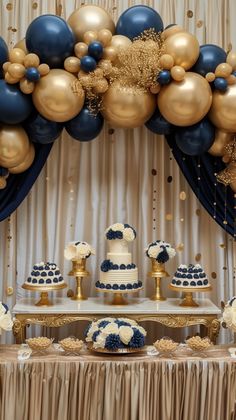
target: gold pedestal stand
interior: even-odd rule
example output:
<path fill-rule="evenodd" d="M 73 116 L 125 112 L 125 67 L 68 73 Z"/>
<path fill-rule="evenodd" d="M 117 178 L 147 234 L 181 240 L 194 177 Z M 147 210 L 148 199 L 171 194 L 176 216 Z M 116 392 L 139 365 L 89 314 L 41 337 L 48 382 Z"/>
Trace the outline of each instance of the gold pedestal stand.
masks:
<path fill-rule="evenodd" d="M 57 285 L 45 286 L 35 286 L 24 283 L 22 286 L 24 289 L 36 292 L 41 292 L 40 299 L 37 303 L 34 304 L 37 306 L 52 306 L 53 304 L 51 300 L 49 300 L 48 295 L 48 293 L 49 291 L 60 290 L 67 287 L 67 286 L 65 283 Z"/>
<path fill-rule="evenodd" d="M 142 290 L 143 287 L 140 287 L 140 288 L 132 290 L 117 291 L 100 289 L 101 288 L 95 288 L 100 292 L 113 294 L 113 297 L 112 301 L 106 302 L 105 300 L 105 303 L 107 303 L 110 305 L 127 305 L 130 303 L 125 299 L 124 294 L 136 293 L 141 290 Z"/>
<path fill-rule="evenodd" d="M 176 287 L 171 284 L 168 287 L 172 290 L 174 290 L 180 292 L 184 292 L 184 296 L 185 295 L 183 300 L 179 305 L 179 306 L 184 307 L 198 307 L 199 305 L 193 298 L 193 293 L 196 292 L 206 292 L 212 290 L 212 288 L 210 285 L 206 287 L 194 287 L 188 288 L 180 287 Z"/>
<path fill-rule="evenodd" d="M 167 299 L 162 295 L 161 284 L 161 279 L 165 277 L 169 277 L 169 274 L 165 271 L 165 267 L 164 264 L 158 263 L 153 257 L 152 260 L 152 271 L 148 273 L 149 278 L 150 277 L 153 277 L 155 280 L 155 293 L 151 298 L 151 300 L 158 301 L 164 301 Z"/>
<path fill-rule="evenodd" d="M 86 270 L 86 257 L 82 259 L 77 261 L 72 261 L 72 270 L 67 275 L 75 277 L 76 281 L 76 288 L 75 293 L 71 293 L 69 296 L 72 300 L 76 300 L 80 301 L 83 300 L 87 300 L 87 297 L 84 296 L 82 290 L 82 282 L 83 278 L 87 277 L 91 274 Z"/>

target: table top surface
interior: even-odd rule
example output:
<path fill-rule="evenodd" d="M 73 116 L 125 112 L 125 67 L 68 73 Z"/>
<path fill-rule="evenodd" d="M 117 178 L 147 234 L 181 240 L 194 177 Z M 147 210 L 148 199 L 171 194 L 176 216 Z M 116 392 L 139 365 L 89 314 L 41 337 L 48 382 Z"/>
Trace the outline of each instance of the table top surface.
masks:
<path fill-rule="evenodd" d="M 147 298 L 129 298 L 127 305 L 111 305 L 108 300 L 104 300 L 100 297 L 92 297 L 82 301 L 74 301 L 67 298 L 53 298 L 53 306 L 34 306 L 37 299 L 31 298 L 21 298 L 16 304 L 13 309 L 13 314 L 97 314 L 128 314 L 165 315 L 170 314 L 183 315 L 217 315 L 221 314 L 221 310 L 209 299 L 196 299 L 200 307 L 180 307 L 179 305 L 182 299 L 169 298 L 165 301 L 153 301 Z"/>

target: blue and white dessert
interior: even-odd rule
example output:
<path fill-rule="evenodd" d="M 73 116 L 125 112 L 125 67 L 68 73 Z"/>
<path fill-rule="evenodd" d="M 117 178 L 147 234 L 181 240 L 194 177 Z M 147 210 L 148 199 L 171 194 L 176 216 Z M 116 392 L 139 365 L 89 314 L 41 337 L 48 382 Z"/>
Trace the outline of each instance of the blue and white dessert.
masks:
<path fill-rule="evenodd" d="M 100 269 L 100 279 L 96 283 L 96 287 L 101 290 L 117 292 L 122 291 L 122 292 L 136 290 L 140 289 L 142 286 L 142 282 L 138 280 L 138 270 L 132 259 L 132 255 L 128 249 L 128 243 L 133 241 L 136 237 L 136 232 L 129 224 L 115 223 L 106 229 L 105 236 L 108 242 L 109 252 L 107 253 L 107 257 L 102 263 Z"/>
<path fill-rule="evenodd" d="M 171 283 L 173 286 L 183 288 L 205 288 L 209 286 L 209 283 L 206 274 L 199 263 L 195 265 L 191 264 L 189 265 L 180 265 L 175 273 Z"/>
<path fill-rule="evenodd" d="M 49 286 L 56 285 L 60 285 L 64 284 L 64 280 L 57 265 L 54 263 L 46 262 L 39 262 L 41 263 L 36 263 L 33 267 L 30 277 L 27 278 L 26 283 L 27 285 L 48 287 Z"/>

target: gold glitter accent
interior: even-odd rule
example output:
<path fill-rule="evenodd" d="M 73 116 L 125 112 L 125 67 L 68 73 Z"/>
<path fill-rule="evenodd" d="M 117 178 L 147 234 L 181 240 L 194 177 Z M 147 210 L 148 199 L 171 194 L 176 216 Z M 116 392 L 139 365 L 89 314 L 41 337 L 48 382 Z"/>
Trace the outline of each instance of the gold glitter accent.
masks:
<path fill-rule="evenodd" d="M 226 186 L 230 184 L 236 180 L 236 175 L 235 171 L 234 171 L 228 167 L 227 167 L 217 175 L 217 178 L 218 182 L 222 183 Z"/>
<path fill-rule="evenodd" d="M 201 253 L 197 253 L 199 254 L 196 254 L 195 259 L 196 263 L 197 262 L 201 260 Z"/>
<path fill-rule="evenodd" d="M 224 225 L 227 225 L 228 223 L 225 219 L 223 222 Z"/>
<path fill-rule="evenodd" d="M 34 9 L 37 9 L 38 5 L 37 1 L 36 3 L 35 1 L 32 5 L 33 10 Z"/>
<path fill-rule="evenodd" d="M 203 26 L 203 21 L 201 20 L 200 19 L 197 23 L 197 27 L 200 28 Z"/>
<path fill-rule="evenodd" d="M 173 215 L 171 214 L 166 214 L 166 217 L 165 217 L 167 221 L 169 221 L 173 220 Z"/>
<path fill-rule="evenodd" d="M 7 296 L 9 296 L 13 295 L 14 291 L 13 287 L 7 287 L 6 292 Z"/>
<path fill-rule="evenodd" d="M 193 11 L 192 10 L 188 10 L 187 12 L 187 16 L 188 18 L 192 18 L 193 16 Z"/>
<path fill-rule="evenodd" d="M 180 251 L 180 252 L 184 250 L 184 245 L 185 244 L 181 243 L 176 246 L 176 250 Z"/>
<path fill-rule="evenodd" d="M 104 79 L 106 80 L 101 74 L 96 72 L 96 68 L 95 71 L 89 73 L 85 75 L 83 75 L 79 77 L 79 81 L 75 82 L 75 84 L 78 83 L 84 90 L 86 94 L 86 99 L 88 104 L 88 108 L 93 115 L 95 115 L 100 111 L 102 110 L 102 94 L 100 94 L 94 91 L 95 86 L 99 83 L 98 82 Z"/>
<path fill-rule="evenodd" d="M 186 192 L 182 191 L 181 191 L 179 195 L 180 200 L 184 201 L 185 199 L 186 201 Z"/>
<path fill-rule="evenodd" d="M 200 216 L 201 210 L 200 209 L 196 209 L 196 215 L 199 216 Z"/>
<path fill-rule="evenodd" d="M 219 246 L 222 248 L 226 248 L 226 245 L 223 243 L 222 242 Z"/>
<path fill-rule="evenodd" d="M 7 3 L 6 8 L 9 12 L 10 11 L 13 9 L 13 4 L 11 3 Z"/>
<path fill-rule="evenodd" d="M 216 272 L 212 272 L 211 275 L 212 278 L 215 279 L 217 278 L 217 276 Z"/>

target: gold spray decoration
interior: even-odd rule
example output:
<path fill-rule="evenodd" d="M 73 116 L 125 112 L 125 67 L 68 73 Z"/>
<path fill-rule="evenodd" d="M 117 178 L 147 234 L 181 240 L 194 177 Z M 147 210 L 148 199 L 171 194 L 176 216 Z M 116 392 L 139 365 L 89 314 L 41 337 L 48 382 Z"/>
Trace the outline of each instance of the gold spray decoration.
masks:
<path fill-rule="evenodd" d="M 232 161 L 236 161 L 236 138 L 234 138 L 234 139 L 225 145 L 224 150 L 224 154 L 222 159 L 224 163 L 228 163 Z"/>
<path fill-rule="evenodd" d="M 234 140 L 228 143 L 224 148 L 224 153 L 223 160 L 225 163 L 229 163 L 229 165 L 222 171 L 216 176 L 218 182 L 223 183 L 226 187 L 235 181 L 236 181 L 236 138 L 234 138 Z"/>

